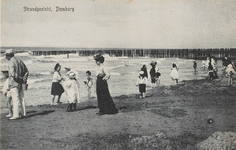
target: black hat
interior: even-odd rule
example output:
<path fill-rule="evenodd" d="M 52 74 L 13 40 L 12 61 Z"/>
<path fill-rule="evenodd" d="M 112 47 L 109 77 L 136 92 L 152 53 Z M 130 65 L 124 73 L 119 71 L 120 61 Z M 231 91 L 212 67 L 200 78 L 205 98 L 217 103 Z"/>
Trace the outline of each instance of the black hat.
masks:
<path fill-rule="evenodd" d="M 2 70 L 4 71 L 0 71 L 3 73 L 8 73 L 8 70 Z"/>
<path fill-rule="evenodd" d="M 94 59 L 96 60 L 104 56 L 101 55 L 101 53 L 98 53 L 94 55 Z"/>
<path fill-rule="evenodd" d="M 150 64 L 150 65 L 154 66 L 158 63 L 156 61 L 152 61 Z"/>

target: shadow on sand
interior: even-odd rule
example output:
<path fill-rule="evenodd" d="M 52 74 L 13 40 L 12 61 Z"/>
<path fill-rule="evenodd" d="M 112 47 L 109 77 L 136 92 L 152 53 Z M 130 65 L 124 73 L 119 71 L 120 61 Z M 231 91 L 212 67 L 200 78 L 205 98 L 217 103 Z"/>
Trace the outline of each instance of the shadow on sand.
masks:
<path fill-rule="evenodd" d="M 79 111 L 89 109 L 96 109 L 98 107 L 94 106 L 90 105 L 92 106 L 87 106 L 78 108 L 74 111 Z"/>
<path fill-rule="evenodd" d="M 49 110 L 45 111 L 39 112 L 37 114 L 37 111 L 30 111 L 26 112 L 29 114 L 25 117 L 23 118 L 28 118 L 33 117 L 39 115 L 47 115 L 53 112 L 55 112 L 55 110 Z"/>

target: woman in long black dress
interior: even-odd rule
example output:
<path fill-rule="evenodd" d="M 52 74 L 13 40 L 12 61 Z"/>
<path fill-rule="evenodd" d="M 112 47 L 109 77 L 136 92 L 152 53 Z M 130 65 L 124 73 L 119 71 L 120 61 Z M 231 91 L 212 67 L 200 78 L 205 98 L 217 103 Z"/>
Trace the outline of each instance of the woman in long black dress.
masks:
<path fill-rule="evenodd" d="M 98 115 L 109 114 L 114 114 L 118 113 L 118 112 L 117 108 L 116 108 L 109 91 L 107 81 L 110 77 L 110 75 L 108 71 L 104 65 L 103 65 L 105 58 L 100 54 L 98 54 L 94 56 L 96 63 L 99 67 L 96 74 L 97 75 L 96 88 L 97 97 L 98 101 L 98 105 L 99 111 Z"/>

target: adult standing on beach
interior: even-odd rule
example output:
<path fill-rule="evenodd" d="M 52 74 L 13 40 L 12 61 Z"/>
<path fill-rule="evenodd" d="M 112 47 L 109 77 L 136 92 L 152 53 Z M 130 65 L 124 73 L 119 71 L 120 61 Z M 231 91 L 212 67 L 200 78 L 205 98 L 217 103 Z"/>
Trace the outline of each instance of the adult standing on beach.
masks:
<path fill-rule="evenodd" d="M 178 85 L 178 81 L 180 77 L 179 76 L 178 70 L 180 70 L 176 67 L 178 66 L 174 63 L 173 62 L 171 71 L 170 76 L 172 80 L 176 81 L 177 86 Z"/>
<path fill-rule="evenodd" d="M 206 62 L 206 68 L 210 67 L 209 66 L 210 61 L 210 57 L 207 57 Z"/>
<path fill-rule="evenodd" d="M 218 78 L 217 72 L 218 70 L 216 66 L 216 62 L 214 58 L 215 57 L 211 57 L 211 61 L 210 61 L 213 68 L 214 76 L 215 79 Z"/>
<path fill-rule="evenodd" d="M 226 56 L 221 60 L 223 61 L 223 65 L 225 68 L 226 77 L 228 77 L 228 85 L 232 85 L 233 83 L 233 79 L 232 77 L 235 73 L 236 75 L 236 66 L 233 60 L 232 60 Z"/>
<path fill-rule="evenodd" d="M 204 71 L 205 71 L 206 65 L 206 61 L 204 60 L 202 60 L 202 66 Z"/>
<path fill-rule="evenodd" d="M 24 117 L 26 116 L 26 106 L 24 97 L 24 93 L 22 85 L 25 84 L 26 84 L 28 77 L 29 73 L 27 68 L 25 64 L 21 60 L 14 57 L 14 51 L 11 49 L 7 49 L 5 55 L 6 53 L 6 59 L 9 60 L 8 66 L 9 78 L 9 87 L 7 90 L 11 92 L 12 96 L 13 106 L 13 115 L 10 119 L 12 120 L 17 119 L 20 117 L 19 112 L 19 103 L 21 106 L 21 112 Z"/>
<path fill-rule="evenodd" d="M 197 68 L 197 63 L 194 59 L 193 64 L 193 66 L 195 73 Z"/>
<path fill-rule="evenodd" d="M 53 94 L 52 102 L 51 100 L 51 105 L 53 105 L 55 97 L 57 96 L 58 98 L 57 97 L 57 102 L 58 104 L 62 103 L 60 101 L 61 96 L 64 91 L 64 90 L 61 84 L 60 83 L 62 79 L 61 76 L 60 72 L 61 68 L 61 65 L 58 63 L 57 63 L 54 68 L 54 72 L 52 81 L 51 94 L 52 96 Z"/>
<path fill-rule="evenodd" d="M 151 79 L 152 87 L 156 87 L 156 72 L 160 69 L 156 69 L 157 62 L 156 61 L 152 61 L 150 64 L 152 68 L 151 67 L 150 73 Z"/>
<path fill-rule="evenodd" d="M 97 78 L 96 85 L 96 91 L 97 95 L 98 105 L 99 110 L 98 115 L 109 114 L 114 114 L 118 113 L 118 112 L 117 108 L 116 108 L 109 91 L 107 81 L 110 77 L 110 74 L 107 69 L 104 65 L 105 58 L 100 54 L 96 54 L 94 57 L 96 63 L 99 67 L 97 70 L 96 74 Z"/>

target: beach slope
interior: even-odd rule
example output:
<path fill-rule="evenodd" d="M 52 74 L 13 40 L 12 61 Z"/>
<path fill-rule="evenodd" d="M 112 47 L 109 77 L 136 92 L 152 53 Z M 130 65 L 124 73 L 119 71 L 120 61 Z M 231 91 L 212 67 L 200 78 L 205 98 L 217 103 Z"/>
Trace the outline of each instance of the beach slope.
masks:
<path fill-rule="evenodd" d="M 226 86 L 227 81 L 223 78 L 212 81 L 204 80 L 183 81 L 180 85 L 170 86 L 161 86 L 147 92 L 147 99 L 137 99 L 135 95 L 123 95 L 118 97 L 114 97 L 114 101 L 120 113 L 114 115 L 107 115 L 97 116 L 96 99 L 79 104 L 76 112 L 66 112 L 66 104 L 52 106 L 48 105 L 28 106 L 27 109 L 28 117 L 16 120 L 10 120 L 4 117 L 7 115 L 6 107 L 2 105 L 1 118 L 1 149 L 16 149 L 20 150 L 35 149 L 171 149 L 175 150 L 192 149 L 196 149 L 196 145 L 205 140 L 214 133 L 218 131 L 223 132 L 236 132 L 236 91 L 236 86 Z"/>

